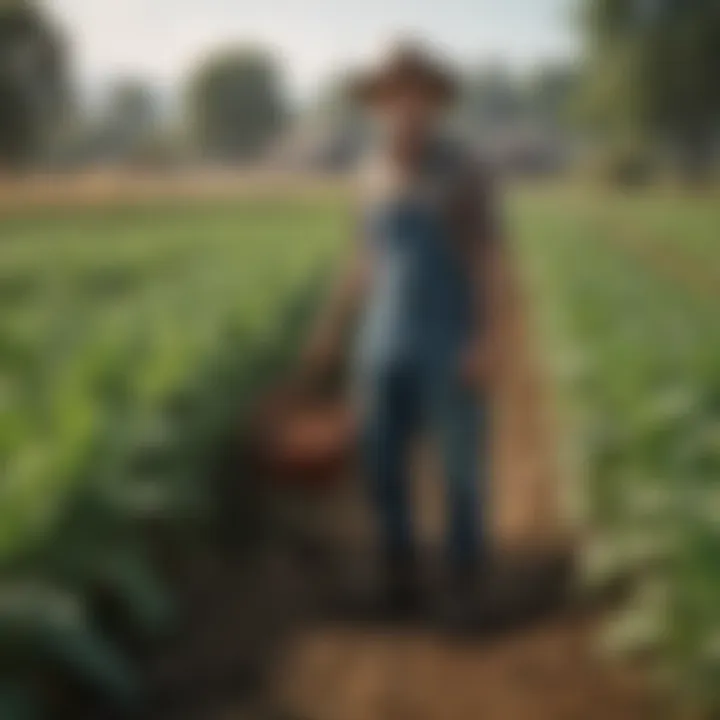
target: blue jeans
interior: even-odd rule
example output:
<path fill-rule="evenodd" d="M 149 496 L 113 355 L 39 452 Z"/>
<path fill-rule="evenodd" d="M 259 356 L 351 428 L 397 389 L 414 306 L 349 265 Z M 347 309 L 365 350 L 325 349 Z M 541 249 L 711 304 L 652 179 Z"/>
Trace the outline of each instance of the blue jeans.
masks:
<path fill-rule="evenodd" d="M 459 570 L 471 569 L 485 550 L 485 492 L 489 461 L 488 454 L 489 419 L 487 403 L 475 397 L 461 382 L 456 371 L 417 367 L 409 363 L 397 363 L 372 368 L 362 374 L 360 386 L 362 414 L 362 459 L 372 501 L 378 517 L 383 548 L 387 556 L 397 558 L 413 552 L 413 533 L 408 489 L 409 451 L 412 440 L 424 426 L 438 439 L 443 462 L 447 504 L 447 555 L 451 568 Z"/>

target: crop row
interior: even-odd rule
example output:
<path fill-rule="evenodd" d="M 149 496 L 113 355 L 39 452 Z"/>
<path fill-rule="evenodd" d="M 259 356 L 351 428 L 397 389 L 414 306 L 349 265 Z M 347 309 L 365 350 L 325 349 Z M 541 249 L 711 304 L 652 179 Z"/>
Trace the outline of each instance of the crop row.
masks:
<path fill-rule="evenodd" d="M 718 706 L 720 664 L 720 480 L 720 329 L 714 296 L 700 296 L 609 236 L 617 217 L 598 223 L 598 208 L 591 214 L 586 208 L 528 202 L 518 228 L 518 249 L 534 300 L 536 333 L 555 387 L 568 509 L 586 541 L 585 568 L 588 583 L 600 583 L 620 575 L 632 578 L 633 596 L 604 636 L 605 646 L 654 658 L 651 666 L 663 683 L 695 706 Z M 646 206 L 633 217 L 629 199 L 625 202 L 623 223 L 635 222 L 639 232 L 647 229 Z M 687 232 L 677 234 L 679 246 L 698 223 L 687 222 Z"/>
<path fill-rule="evenodd" d="M 210 506 L 203 482 L 220 442 L 234 431 L 243 409 L 291 353 L 301 331 L 303 309 L 309 306 L 337 236 L 336 214 L 316 204 L 248 202 L 202 206 L 55 212 L 47 216 L 9 218 L 0 241 L 0 447 L 0 668 L 0 717 L 41 716 L 48 710 L 38 689 L 70 676 L 126 705 L 138 701 L 140 688 L 121 646 L 98 621 L 97 601 L 111 599 L 135 634 L 143 637 L 159 630 L 170 618 L 171 602 L 156 579 L 143 529 L 151 525 L 185 522 L 204 517 Z"/>

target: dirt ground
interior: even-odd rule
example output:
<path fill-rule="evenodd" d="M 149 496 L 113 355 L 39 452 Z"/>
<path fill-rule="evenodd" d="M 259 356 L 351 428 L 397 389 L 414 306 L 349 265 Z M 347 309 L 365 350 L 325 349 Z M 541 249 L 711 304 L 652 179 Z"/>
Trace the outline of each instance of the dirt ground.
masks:
<path fill-rule="evenodd" d="M 195 567 L 187 568 L 191 610 L 186 634 L 154 665 L 156 719 L 169 720 L 651 720 L 662 716 L 635 672 L 599 658 L 593 638 L 601 612 L 576 606 L 572 589 L 573 540 L 564 523 L 552 449 L 552 415 L 545 400 L 518 301 L 509 312 L 509 349 L 497 391 L 492 502 L 499 567 L 479 631 L 461 635 L 449 633 L 428 614 L 411 623 L 394 626 L 355 616 L 339 600 L 348 590 L 372 584 L 369 559 L 372 533 L 358 482 L 350 475 L 336 495 L 311 508 L 290 506 L 280 525 L 288 526 L 293 512 L 316 533 L 311 544 L 301 551 L 297 542 L 305 530 L 298 527 L 253 566 L 242 570 L 230 560 L 199 558 Z M 427 567 L 429 597 L 439 593 L 441 584 L 432 571 L 442 527 L 442 489 L 430 453 L 422 448 L 418 454 L 415 492 L 420 535 Z"/>

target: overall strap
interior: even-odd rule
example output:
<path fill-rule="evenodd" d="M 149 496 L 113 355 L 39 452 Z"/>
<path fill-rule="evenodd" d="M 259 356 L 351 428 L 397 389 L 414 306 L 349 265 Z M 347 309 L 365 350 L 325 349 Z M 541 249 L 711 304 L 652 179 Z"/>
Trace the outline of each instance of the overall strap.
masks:
<path fill-rule="evenodd" d="M 471 259 L 480 243 L 491 241 L 495 233 L 495 209 L 491 188 L 492 184 L 489 168 L 470 151 L 459 142 L 444 138 L 437 138 L 429 147 L 420 171 L 412 181 L 401 178 L 395 171 L 385 155 L 379 152 L 368 157 L 362 165 L 359 174 L 359 195 L 364 214 L 371 213 L 373 208 L 405 198 L 413 197 L 435 209 L 443 216 L 447 229 L 447 240 L 463 258 L 463 262 Z"/>
<path fill-rule="evenodd" d="M 489 168 L 469 150 L 458 143 L 447 141 L 438 143 L 430 159 L 430 173 L 441 179 L 443 187 L 443 210 L 448 228 L 447 239 L 461 256 L 463 263 L 473 261 L 476 256 L 478 247 L 484 243 L 491 241 L 495 232 L 495 212 L 491 189 L 491 181 Z"/>

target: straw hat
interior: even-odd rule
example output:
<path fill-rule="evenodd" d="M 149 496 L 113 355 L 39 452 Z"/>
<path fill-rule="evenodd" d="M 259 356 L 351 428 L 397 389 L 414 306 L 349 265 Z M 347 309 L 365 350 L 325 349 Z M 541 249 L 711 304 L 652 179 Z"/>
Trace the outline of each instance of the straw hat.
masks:
<path fill-rule="evenodd" d="M 410 86 L 421 88 L 436 99 L 439 104 L 447 105 L 454 101 L 458 93 L 458 82 L 455 73 L 429 51 L 414 42 L 402 42 L 394 45 L 376 67 L 357 76 L 353 84 L 353 93 L 357 100 L 365 104 L 373 104 L 393 93 L 399 88 Z"/>

